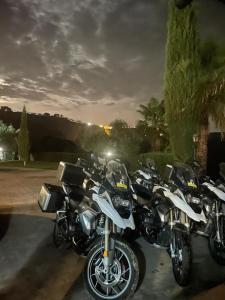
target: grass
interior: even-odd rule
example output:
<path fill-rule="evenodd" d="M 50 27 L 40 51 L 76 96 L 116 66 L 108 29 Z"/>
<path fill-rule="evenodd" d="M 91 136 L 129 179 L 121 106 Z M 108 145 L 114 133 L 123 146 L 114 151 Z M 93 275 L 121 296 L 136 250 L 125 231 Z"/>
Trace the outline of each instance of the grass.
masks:
<path fill-rule="evenodd" d="M 28 162 L 26 166 L 24 168 L 24 165 L 22 161 L 15 160 L 17 161 L 6 161 L 0 162 L 0 169 L 1 167 L 6 168 L 22 168 L 27 169 L 25 168 L 43 169 L 52 170 L 56 170 L 58 166 L 58 162 L 54 162 L 38 161 L 32 161 Z"/>

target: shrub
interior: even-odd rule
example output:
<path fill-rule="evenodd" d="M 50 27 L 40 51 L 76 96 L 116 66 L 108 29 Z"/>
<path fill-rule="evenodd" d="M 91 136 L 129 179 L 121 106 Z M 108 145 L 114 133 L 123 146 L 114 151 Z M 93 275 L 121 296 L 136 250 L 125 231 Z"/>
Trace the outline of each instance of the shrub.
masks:
<path fill-rule="evenodd" d="M 55 162 L 64 161 L 73 163 L 77 161 L 77 158 L 82 157 L 84 158 L 87 154 L 85 152 L 81 153 L 62 152 L 40 152 L 36 153 L 33 153 L 33 157 L 35 161 L 42 161 Z"/>

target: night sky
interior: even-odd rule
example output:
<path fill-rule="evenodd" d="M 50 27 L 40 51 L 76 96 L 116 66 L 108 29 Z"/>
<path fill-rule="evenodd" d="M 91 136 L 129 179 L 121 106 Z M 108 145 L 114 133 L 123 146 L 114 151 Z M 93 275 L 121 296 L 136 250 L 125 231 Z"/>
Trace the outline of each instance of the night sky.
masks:
<path fill-rule="evenodd" d="M 40 112 L 59 113 L 73 119 L 100 124 L 107 123 L 116 118 L 125 118 L 132 126 L 139 117 L 137 110 L 140 103 L 145 103 L 153 96 L 161 99 L 163 92 L 164 55 L 166 35 L 167 7 L 167 0 L 0 0 L 0 106 L 9 106 L 15 110 L 20 110 L 25 103 L 29 112 Z M 200 30 L 202 38 L 213 37 L 221 43 L 225 43 L 225 5 L 215 0 L 199 0 L 199 10 Z"/>

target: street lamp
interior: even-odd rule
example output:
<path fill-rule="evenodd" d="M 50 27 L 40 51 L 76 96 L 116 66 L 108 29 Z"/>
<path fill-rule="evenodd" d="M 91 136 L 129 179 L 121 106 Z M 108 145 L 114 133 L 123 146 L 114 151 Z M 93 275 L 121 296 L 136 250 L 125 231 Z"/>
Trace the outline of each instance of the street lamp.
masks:
<path fill-rule="evenodd" d="M 196 160 L 196 156 L 197 144 L 199 140 L 199 137 L 197 133 L 193 134 L 194 149 L 194 160 Z"/>
<path fill-rule="evenodd" d="M 194 135 L 193 133 L 193 141 L 195 144 L 198 143 L 199 137 L 197 136 L 199 135 L 195 133 Z"/>
<path fill-rule="evenodd" d="M 0 147 L 0 160 L 3 160 L 4 158 L 4 152 L 2 151 L 4 151 L 3 147 Z"/>

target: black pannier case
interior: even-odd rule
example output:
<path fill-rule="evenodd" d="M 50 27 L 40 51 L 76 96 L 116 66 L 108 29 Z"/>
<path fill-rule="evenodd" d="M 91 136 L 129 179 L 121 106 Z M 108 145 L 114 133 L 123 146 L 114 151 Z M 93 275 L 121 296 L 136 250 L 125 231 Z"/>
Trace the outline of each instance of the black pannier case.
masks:
<path fill-rule="evenodd" d="M 43 212 L 54 213 L 61 208 L 62 208 L 64 197 L 65 196 L 63 191 L 62 187 L 44 183 L 46 184 L 43 184 L 41 189 L 38 201 L 38 203 L 40 207 Z"/>
<path fill-rule="evenodd" d="M 58 169 L 58 179 L 59 181 L 69 185 L 73 185 L 75 186 L 82 187 L 83 183 L 84 180 L 86 176 L 84 172 L 83 173 L 83 168 L 71 163 L 64 162 L 60 162 Z"/>

